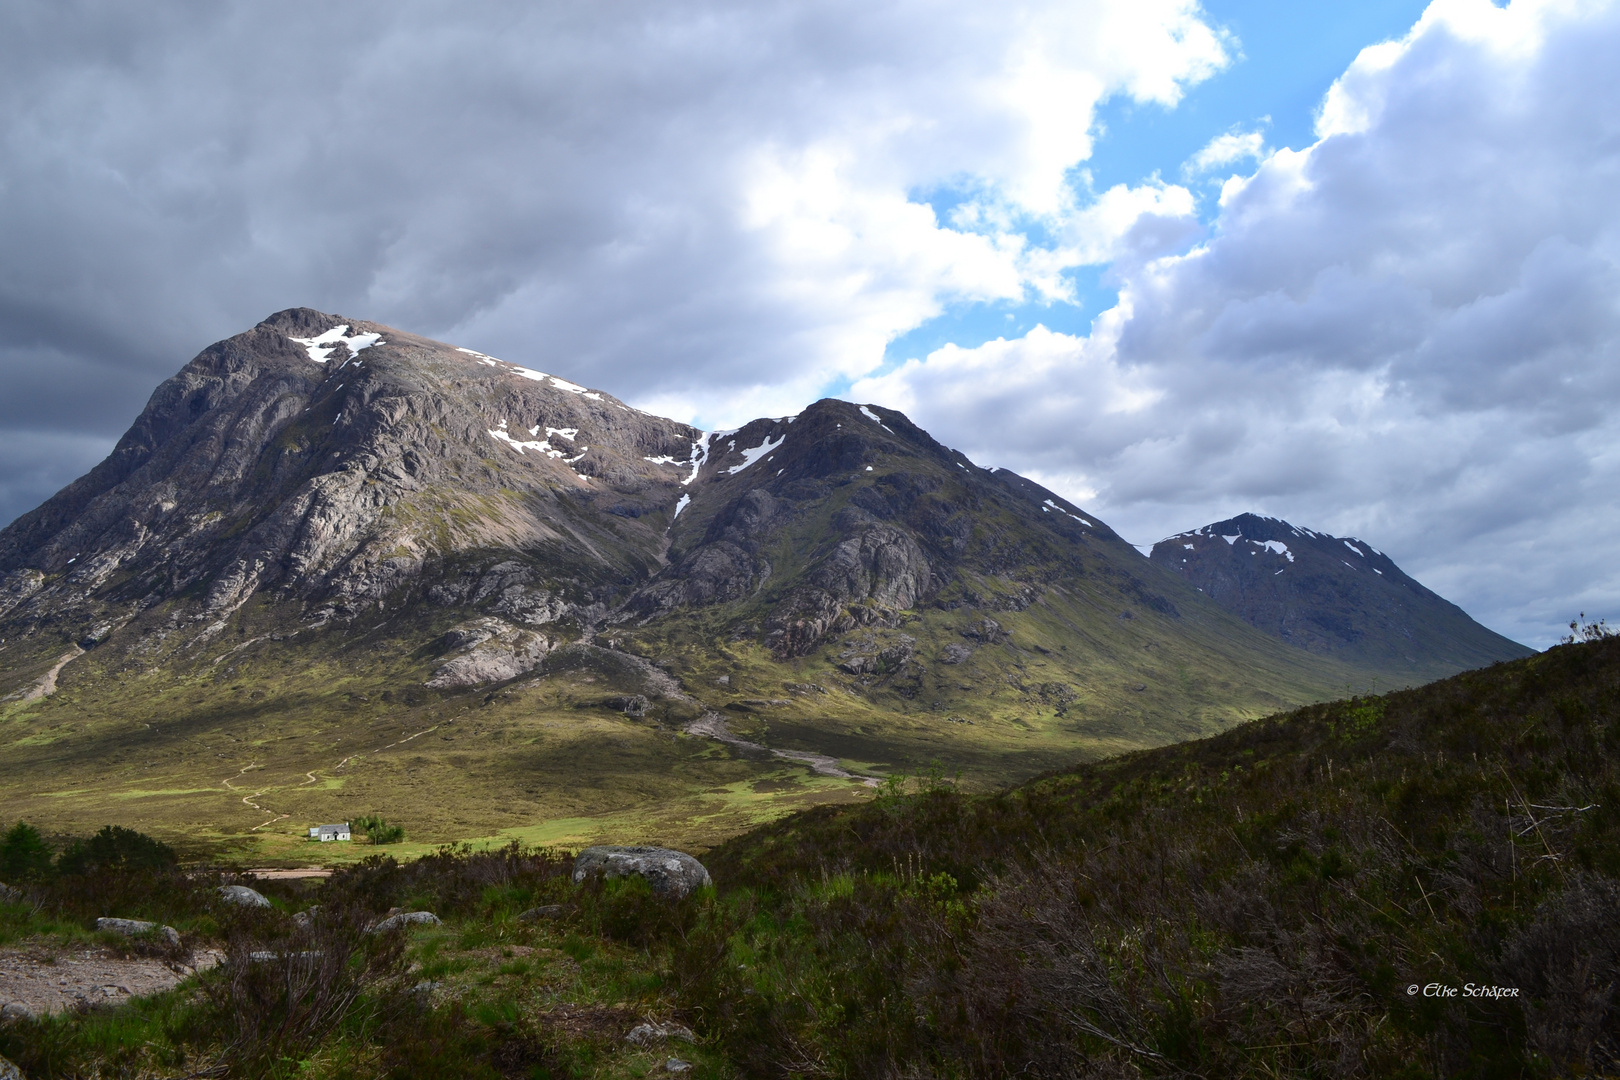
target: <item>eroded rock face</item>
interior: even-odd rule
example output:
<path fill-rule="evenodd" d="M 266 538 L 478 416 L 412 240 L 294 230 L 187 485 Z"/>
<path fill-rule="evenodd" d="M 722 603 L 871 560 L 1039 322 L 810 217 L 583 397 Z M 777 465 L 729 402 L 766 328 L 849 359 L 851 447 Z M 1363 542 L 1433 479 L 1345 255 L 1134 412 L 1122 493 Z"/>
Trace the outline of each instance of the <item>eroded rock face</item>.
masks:
<path fill-rule="evenodd" d="M 685 853 L 666 848 L 631 846 L 593 846 L 582 851 L 576 859 L 572 880 L 579 883 L 595 873 L 611 879 L 635 875 L 645 879 L 656 894 L 678 899 L 695 890 L 713 884 L 708 871 L 697 859 Z"/>
<path fill-rule="evenodd" d="M 831 554 L 808 575 L 810 581 L 789 593 L 767 621 L 767 639 L 774 651 L 783 656 L 803 655 L 830 633 L 839 633 L 858 626 L 891 625 L 896 613 L 914 605 L 927 591 L 931 573 L 928 557 L 910 535 L 892 526 L 874 525 L 859 536 L 838 544 Z"/>
<path fill-rule="evenodd" d="M 551 650 L 552 640 L 537 632 L 519 628 L 494 617 L 485 617 L 453 628 L 442 640 L 446 648 L 455 652 L 440 664 L 425 685 L 437 689 L 473 686 L 512 679 L 536 668 Z"/>
<path fill-rule="evenodd" d="M 897 672 L 911 662 L 915 653 L 915 638 L 900 633 L 891 642 L 880 644 L 874 636 L 869 635 L 851 644 L 841 653 L 838 667 L 847 673 L 859 676 L 870 676 Z"/>
<path fill-rule="evenodd" d="M 44 584 L 44 574 L 32 568 L 22 568 L 7 574 L 0 581 L 0 616 L 3 616 L 38 592 Z"/>
<path fill-rule="evenodd" d="M 992 618 L 986 616 L 964 628 L 960 631 L 963 637 L 982 644 L 999 644 L 1006 641 L 1008 636 L 1001 624 Z"/>
<path fill-rule="evenodd" d="M 542 669 L 547 675 L 575 672 L 585 672 L 602 677 L 605 682 L 620 688 L 633 691 L 632 697 L 689 701 L 678 680 L 649 661 L 636 655 L 583 642 L 576 642 L 560 646 L 547 657 Z"/>

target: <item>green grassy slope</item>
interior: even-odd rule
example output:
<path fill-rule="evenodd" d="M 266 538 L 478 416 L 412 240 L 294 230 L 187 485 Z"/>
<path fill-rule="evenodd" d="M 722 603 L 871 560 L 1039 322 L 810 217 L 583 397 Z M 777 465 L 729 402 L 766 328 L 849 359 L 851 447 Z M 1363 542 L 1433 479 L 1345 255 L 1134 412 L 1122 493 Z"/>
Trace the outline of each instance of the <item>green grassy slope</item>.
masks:
<path fill-rule="evenodd" d="M 787 1074 L 771 1062 L 817 1060 L 827 1075 L 1607 1076 L 1620 1066 L 1620 1010 L 1610 998 L 1620 965 L 1620 640 L 1611 638 L 1477 671 L 1415 690 L 1310 707 L 1213 737 L 1068 770 L 996 795 L 966 797 L 938 788 L 852 810 L 817 810 L 732 840 L 708 857 L 726 897 L 703 933 L 689 935 L 685 1003 L 709 1015 L 734 1059 L 761 1075 Z"/>

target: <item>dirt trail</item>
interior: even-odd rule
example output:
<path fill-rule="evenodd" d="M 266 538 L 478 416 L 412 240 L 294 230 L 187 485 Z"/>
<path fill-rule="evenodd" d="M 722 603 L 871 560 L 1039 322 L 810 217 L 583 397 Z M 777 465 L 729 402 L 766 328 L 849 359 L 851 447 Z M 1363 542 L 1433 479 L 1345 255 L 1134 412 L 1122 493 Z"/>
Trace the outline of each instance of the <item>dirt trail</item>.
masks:
<path fill-rule="evenodd" d="M 241 801 L 245 804 L 263 813 L 275 815 L 248 831 L 256 831 L 285 818 L 290 817 L 288 813 L 277 814 L 252 800 L 266 793 L 270 789 L 264 788 L 243 797 Z M 241 768 L 235 777 L 226 778 L 221 781 L 224 786 L 233 792 L 237 790 L 231 781 L 253 769 L 265 767 L 254 763 Z"/>
<path fill-rule="evenodd" d="M 57 688 L 57 678 L 63 668 L 71 661 L 84 654 L 85 650 L 75 644 L 71 651 L 63 654 L 49 670 L 26 691 L 8 695 L 8 699 L 20 700 L 24 702 L 32 701 L 53 694 Z"/>
<path fill-rule="evenodd" d="M 715 712 L 708 712 L 683 728 L 687 733 L 717 740 L 738 750 L 746 756 L 756 757 L 769 755 L 803 764 L 820 774 L 844 779 L 857 780 L 868 787 L 879 787 L 881 782 L 878 778 L 854 774 L 844 769 L 830 756 L 808 752 L 771 749 L 737 736 L 730 731 L 724 716 Z"/>
<path fill-rule="evenodd" d="M 0 1007 L 17 1003 L 38 1017 L 87 1005 L 118 1004 L 131 998 L 167 991 L 192 974 L 216 966 L 224 957 L 218 950 L 206 950 L 191 955 L 189 963 L 171 963 L 151 958 L 123 957 L 101 948 L 64 950 L 37 947 L 0 949 Z"/>
<path fill-rule="evenodd" d="M 371 751 L 372 754 L 377 754 L 384 750 L 398 746 L 436 730 L 442 725 L 435 725 L 433 726 Z M 350 759 L 344 758 L 345 762 Z"/>
<path fill-rule="evenodd" d="M 253 827 L 249 831 L 257 831 L 291 816 L 290 813 L 277 813 L 254 801 L 272 789 L 262 788 L 242 797 L 242 802 L 264 814 L 272 815 L 268 819 Z M 442 725 L 437 724 L 373 750 L 369 753 L 378 754 L 385 750 L 402 745 L 438 729 Z M 249 771 L 265 768 L 261 763 L 251 763 L 240 768 L 238 773 L 221 781 L 223 786 L 234 793 L 241 791 L 232 782 Z M 303 774 L 308 778 L 297 786 L 304 786 L 319 782 L 313 770 Z M 334 772 L 343 769 L 352 759 L 352 755 L 343 759 L 333 768 Z M 72 657 L 64 658 L 63 663 Z"/>

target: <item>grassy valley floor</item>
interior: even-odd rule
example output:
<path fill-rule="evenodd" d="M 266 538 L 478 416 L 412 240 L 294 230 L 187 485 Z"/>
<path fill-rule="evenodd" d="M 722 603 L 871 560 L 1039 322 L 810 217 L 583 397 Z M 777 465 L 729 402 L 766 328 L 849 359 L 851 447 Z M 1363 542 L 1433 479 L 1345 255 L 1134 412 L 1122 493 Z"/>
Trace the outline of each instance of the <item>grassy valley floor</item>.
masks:
<path fill-rule="evenodd" d="M 928 610 L 908 614 L 900 628 L 851 633 L 799 660 L 782 661 L 694 615 L 676 630 L 628 629 L 600 640 L 619 652 L 649 658 L 679 678 L 686 693 L 650 700 L 643 716 L 623 712 L 625 699 L 642 689 L 610 663 L 545 669 L 492 688 L 431 691 L 432 643 L 447 628 L 420 614 L 378 619 L 377 625 L 310 630 L 268 600 L 245 607 L 219 633 L 198 643 L 165 636 L 162 608 L 125 632 L 136 648 L 96 648 L 61 668 L 53 695 L 0 705 L 0 801 L 7 813 L 58 833 L 86 832 L 110 821 L 132 826 L 191 850 L 278 864 L 353 861 L 364 852 L 306 841 L 308 826 L 376 814 L 405 827 L 407 855 L 450 842 L 568 844 L 613 840 L 707 847 L 760 823 L 812 806 L 867 801 L 875 779 L 932 772 L 958 778 L 965 790 L 992 790 L 1056 767 L 1201 735 L 1376 679 L 1281 645 L 1263 653 L 1229 626 L 1103 608 L 1081 585 L 1049 591 L 1020 610 L 974 611 Z M 2 656 L 20 686 L 56 654 L 49 642 L 33 645 L 38 657 Z M 685 730 L 712 713 L 756 752 Z M 825 756 L 854 779 L 771 754 L 771 750 Z"/>

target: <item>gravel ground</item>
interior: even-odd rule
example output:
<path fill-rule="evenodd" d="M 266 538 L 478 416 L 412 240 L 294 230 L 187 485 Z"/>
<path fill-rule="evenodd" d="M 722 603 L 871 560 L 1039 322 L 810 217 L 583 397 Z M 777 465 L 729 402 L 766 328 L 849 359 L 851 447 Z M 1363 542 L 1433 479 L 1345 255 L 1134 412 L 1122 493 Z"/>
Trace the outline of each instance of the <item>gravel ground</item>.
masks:
<path fill-rule="evenodd" d="M 192 955 L 186 963 L 139 957 L 122 957 L 104 949 L 56 949 L 40 947 L 0 949 L 0 1008 L 19 1006 L 38 1016 L 88 1005 L 116 1004 L 127 1000 L 168 990 L 190 975 L 220 963 L 224 954 L 208 949 Z"/>

